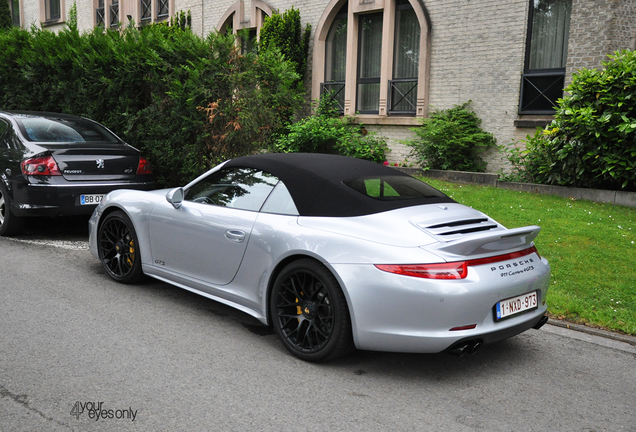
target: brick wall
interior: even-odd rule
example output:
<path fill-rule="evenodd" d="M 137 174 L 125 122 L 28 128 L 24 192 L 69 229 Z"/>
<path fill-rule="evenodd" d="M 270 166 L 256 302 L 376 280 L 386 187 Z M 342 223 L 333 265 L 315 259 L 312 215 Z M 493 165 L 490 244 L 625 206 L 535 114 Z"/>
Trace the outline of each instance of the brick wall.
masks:
<path fill-rule="evenodd" d="M 514 140 L 516 129 L 513 123 L 517 116 L 521 75 L 524 65 L 526 33 L 529 1 L 525 0 L 437 0 L 426 2 L 432 23 L 432 48 L 429 98 L 431 107 L 435 109 L 446 109 L 472 99 L 471 107 L 482 121 L 482 128 L 494 134 L 499 144 L 508 144 Z M 497 171 L 502 163 L 499 153 L 493 150 L 485 155 L 490 171 Z"/>

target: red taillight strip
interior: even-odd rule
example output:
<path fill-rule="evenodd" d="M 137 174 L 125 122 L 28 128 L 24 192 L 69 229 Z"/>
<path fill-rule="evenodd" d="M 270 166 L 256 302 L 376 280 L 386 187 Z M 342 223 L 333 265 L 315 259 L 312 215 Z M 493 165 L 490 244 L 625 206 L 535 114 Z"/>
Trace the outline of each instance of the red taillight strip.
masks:
<path fill-rule="evenodd" d="M 464 279 L 467 275 L 467 267 L 487 264 L 504 261 L 521 257 L 534 253 L 538 253 L 535 246 L 516 252 L 490 257 L 471 260 L 445 263 L 423 264 L 385 264 L 387 265 L 376 264 L 375 267 L 382 271 L 407 276 L 432 279 L 444 279 L 448 280 L 457 279 Z"/>
<path fill-rule="evenodd" d="M 422 264 L 400 265 L 375 265 L 375 267 L 383 271 L 406 276 L 435 279 L 462 279 L 466 277 L 467 273 L 467 269 L 466 262 L 452 262 L 450 263 Z"/>
<path fill-rule="evenodd" d="M 534 253 L 538 253 L 536 247 L 532 245 L 532 247 L 516 252 L 485 258 L 470 260 L 466 261 L 468 266 L 474 266 L 488 264 L 496 262 L 504 261 L 517 258 Z"/>

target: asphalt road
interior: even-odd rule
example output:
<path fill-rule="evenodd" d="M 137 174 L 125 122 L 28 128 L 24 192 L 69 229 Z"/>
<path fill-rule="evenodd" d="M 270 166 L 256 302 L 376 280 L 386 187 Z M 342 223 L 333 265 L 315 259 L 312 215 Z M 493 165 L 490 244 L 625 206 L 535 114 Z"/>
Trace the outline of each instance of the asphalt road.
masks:
<path fill-rule="evenodd" d="M 289 355 L 272 332 L 247 315 L 175 287 L 151 280 L 140 285 L 126 286 L 111 281 L 85 248 L 85 220 L 28 225 L 26 234 L 17 239 L 0 239 L 0 431 L 455 431 L 636 431 L 636 347 L 551 326 L 528 332 L 465 357 L 359 352 L 326 364 L 307 364 Z"/>

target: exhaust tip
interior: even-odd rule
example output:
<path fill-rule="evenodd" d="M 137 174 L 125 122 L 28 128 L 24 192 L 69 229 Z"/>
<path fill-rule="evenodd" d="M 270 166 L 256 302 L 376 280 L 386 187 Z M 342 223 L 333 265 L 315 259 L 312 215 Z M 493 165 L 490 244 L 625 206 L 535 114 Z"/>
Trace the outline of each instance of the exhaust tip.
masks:
<path fill-rule="evenodd" d="M 457 356 L 462 357 L 467 355 L 476 353 L 483 344 L 482 340 L 477 340 L 473 341 L 469 341 L 463 342 L 455 346 L 447 351 L 450 353 Z"/>
<path fill-rule="evenodd" d="M 545 315 L 541 317 L 541 319 L 533 327 L 533 329 L 539 329 L 544 325 L 546 324 L 548 320 L 548 316 Z"/>

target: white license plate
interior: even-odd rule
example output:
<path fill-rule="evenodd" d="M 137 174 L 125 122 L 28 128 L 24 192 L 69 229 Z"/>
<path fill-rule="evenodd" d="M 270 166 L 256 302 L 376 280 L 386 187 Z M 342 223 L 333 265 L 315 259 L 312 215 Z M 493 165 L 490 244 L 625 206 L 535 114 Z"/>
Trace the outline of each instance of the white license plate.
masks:
<path fill-rule="evenodd" d="M 102 200 L 105 195 L 103 194 L 88 194 L 84 195 L 80 195 L 80 205 L 94 205 L 98 204 Z"/>
<path fill-rule="evenodd" d="M 526 294 L 500 301 L 496 305 L 496 321 L 530 310 L 538 308 L 537 290 Z"/>

